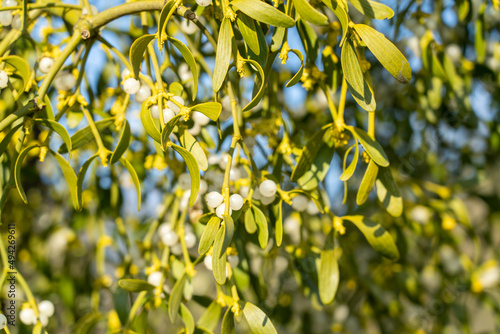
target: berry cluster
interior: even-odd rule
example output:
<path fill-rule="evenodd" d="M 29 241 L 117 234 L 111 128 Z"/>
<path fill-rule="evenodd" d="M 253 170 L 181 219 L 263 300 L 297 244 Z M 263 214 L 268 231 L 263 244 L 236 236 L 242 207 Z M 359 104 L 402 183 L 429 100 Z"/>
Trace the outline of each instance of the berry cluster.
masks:
<path fill-rule="evenodd" d="M 55 310 L 54 306 L 52 302 L 48 300 L 42 300 L 37 306 L 39 314 L 39 319 L 42 326 L 46 326 L 48 324 L 49 318 L 53 315 Z M 35 312 L 31 307 L 25 307 L 20 310 L 19 317 L 22 323 L 26 325 L 35 325 L 37 322 L 37 318 Z"/>

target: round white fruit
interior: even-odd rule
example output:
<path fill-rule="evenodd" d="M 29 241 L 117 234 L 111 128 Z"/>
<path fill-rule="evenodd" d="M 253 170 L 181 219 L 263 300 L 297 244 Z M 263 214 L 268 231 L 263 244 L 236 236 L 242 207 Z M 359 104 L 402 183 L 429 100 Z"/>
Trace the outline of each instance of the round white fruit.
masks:
<path fill-rule="evenodd" d="M 216 208 L 216 215 L 220 218 L 222 219 L 225 212 L 225 204 L 223 203 Z M 231 215 L 232 214 L 232 210 L 230 206 L 229 211 L 229 215 Z"/>
<path fill-rule="evenodd" d="M 140 81 L 134 78 L 128 78 L 124 81 L 123 86 L 124 90 L 126 93 L 131 95 L 137 93 L 139 90 L 141 86 Z"/>
<path fill-rule="evenodd" d="M 260 200 L 263 205 L 268 205 L 275 201 L 276 196 L 274 195 L 270 196 L 261 196 Z"/>
<path fill-rule="evenodd" d="M 150 105 L 150 110 L 152 118 L 155 119 L 159 119 L 159 109 L 158 105 L 152 105 L 151 107 Z"/>
<path fill-rule="evenodd" d="M 213 270 L 212 265 L 212 255 L 206 255 L 204 259 L 204 264 L 207 269 L 211 271 Z"/>
<path fill-rule="evenodd" d="M 304 195 L 299 194 L 292 199 L 292 208 L 297 211 L 300 212 L 302 212 L 306 210 L 309 202 L 308 198 Z"/>
<path fill-rule="evenodd" d="M 175 113 L 169 108 L 165 108 L 164 110 L 163 108 L 163 117 L 165 124 L 169 121 L 174 117 L 175 117 Z"/>
<path fill-rule="evenodd" d="M 170 247 L 173 246 L 178 243 L 179 239 L 177 233 L 174 231 L 169 231 L 163 235 L 161 239 L 162 239 L 163 244 Z"/>
<path fill-rule="evenodd" d="M 199 112 L 195 111 L 192 115 L 192 118 L 195 124 L 197 124 L 201 126 L 205 126 L 206 125 L 210 122 L 210 118 L 209 118 L 205 115 Z"/>
<path fill-rule="evenodd" d="M 0 314 L 0 330 L 2 330 L 7 325 L 7 321 L 6 317 L 2 314 Z"/>
<path fill-rule="evenodd" d="M 237 194 L 232 194 L 234 195 L 231 195 L 229 200 L 230 202 L 230 207 L 231 209 L 236 211 L 241 209 L 244 203 L 244 201 L 241 195 Z"/>
<path fill-rule="evenodd" d="M 152 273 L 148 276 L 147 281 L 148 283 L 156 287 L 160 286 L 162 278 L 162 272 L 158 271 Z"/>
<path fill-rule="evenodd" d="M 277 186 L 275 182 L 271 180 L 265 180 L 260 184 L 259 189 L 261 195 L 266 197 L 270 197 L 276 194 L 277 188 Z"/>
<path fill-rule="evenodd" d="M 311 215 L 315 215 L 319 213 L 319 211 L 315 203 L 312 200 L 308 202 L 307 209 L 307 213 Z"/>
<path fill-rule="evenodd" d="M 94 15 L 98 14 L 98 10 L 96 6 L 92 5 L 90 5 L 91 9 L 92 16 L 93 15 Z M 84 16 L 88 14 L 87 8 L 85 7 L 84 7 L 81 12 L 82 16 Z"/>
<path fill-rule="evenodd" d="M 200 125 L 195 123 L 191 128 L 187 130 L 189 134 L 193 135 L 191 136 L 196 136 L 200 134 L 201 130 L 201 126 Z"/>
<path fill-rule="evenodd" d="M 9 79 L 7 73 L 4 71 L 0 70 L 0 89 L 2 89 L 8 86 L 8 81 Z"/>
<path fill-rule="evenodd" d="M 37 320 L 34 310 L 30 308 L 25 308 L 20 311 L 19 316 L 21 322 L 26 325 L 32 325 L 36 324 Z"/>
<path fill-rule="evenodd" d="M 201 181 L 200 179 L 200 183 L 199 194 L 201 195 L 205 194 L 208 188 L 207 182 L 206 181 L 202 179 Z"/>
<path fill-rule="evenodd" d="M 0 25 L 6 27 L 11 25 L 13 19 L 12 12 L 10 11 L 4 11 L 0 12 Z"/>
<path fill-rule="evenodd" d="M 21 30 L 22 26 L 22 22 L 21 17 L 20 15 L 14 15 L 11 23 L 12 27 L 13 28 L 17 30 Z"/>
<path fill-rule="evenodd" d="M 38 309 L 40 313 L 48 317 L 51 317 L 54 313 L 55 310 L 54 305 L 51 301 L 47 300 L 42 300 L 38 305 Z"/>
<path fill-rule="evenodd" d="M 186 19 L 185 19 L 181 21 L 180 28 L 183 32 L 187 34 L 191 34 L 195 33 L 198 29 L 195 23 L 190 20 Z"/>
<path fill-rule="evenodd" d="M 4 7 L 14 7 L 18 5 L 18 1 L 14 0 L 3 0 L 2 5 Z"/>
<path fill-rule="evenodd" d="M 45 74 L 49 72 L 55 61 L 53 58 L 49 57 L 44 57 L 40 59 L 39 64 L 39 68 L 40 72 L 45 73 Z"/>
<path fill-rule="evenodd" d="M 137 92 L 136 93 L 135 97 L 136 101 L 140 103 L 144 102 L 147 98 L 151 96 L 152 92 L 148 85 L 142 85 L 141 86 Z"/>
<path fill-rule="evenodd" d="M 195 234 L 191 232 L 189 232 L 185 234 L 184 238 L 186 246 L 188 249 L 193 248 L 196 244 L 197 239 L 196 238 Z"/>
<path fill-rule="evenodd" d="M 177 244 L 171 247 L 170 248 L 171 253 L 178 256 L 182 254 L 182 245 L 179 243 L 177 243 Z"/>
<path fill-rule="evenodd" d="M 122 79 L 129 76 L 130 74 L 130 70 L 128 68 L 124 68 L 121 73 Z"/>
<path fill-rule="evenodd" d="M 180 112 L 180 108 L 178 105 L 171 101 L 168 101 L 167 104 L 168 107 L 176 114 Z M 180 104 L 183 105 L 186 103 L 182 97 L 178 96 L 175 96 L 171 98 Z"/>
<path fill-rule="evenodd" d="M 206 195 L 207 206 L 214 208 L 216 208 L 221 204 L 223 200 L 223 196 L 219 193 L 215 191 L 212 191 Z"/>
<path fill-rule="evenodd" d="M 185 190 L 189 190 L 191 187 L 191 180 L 189 174 L 185 173 L 182 173 L 179 177 L 178 182 L 181 189 Z"/>
<path fill-rule="evenodd" d="M 164 235 L 172 230 L 171 228 L 171 224 L 168 222 L 166 222 L 159 225 L 157 232 L 161 239 L 163 236 Z"/>
<path fill-rule="evenodd" d="M 201 6 L 205 7 L 210 5 L 212 1 L 213 0 L 196 0 L 196 3 L 200 6 Z"/>
<path fill-rule="evenodd" d="M 56 77 L 54 81 L 54 85 L 57 90 L 68 91 L 74 88 L 76 84 L 76 79 L 73 74 L 68 71 L 61 71 Z"/>

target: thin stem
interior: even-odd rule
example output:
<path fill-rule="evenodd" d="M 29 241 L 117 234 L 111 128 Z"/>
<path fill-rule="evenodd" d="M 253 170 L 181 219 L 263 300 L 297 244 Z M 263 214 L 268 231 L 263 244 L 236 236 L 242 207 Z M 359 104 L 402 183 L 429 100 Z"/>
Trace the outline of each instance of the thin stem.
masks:
<path fill-rule="evenodd" d="M 368 115 L 369 115 L 368 126 L 368 135 L 374 139 L 375 135 L 375 124 L 376 116 L 375 112 L 369 112 Z"/>
<path fill-rule="evenodd" d="M 19 118 L 27 115 L 37 110 L 34 105 L 35 104 L 31 101 L 21 108 L 18 109 L 14 112 L 3 119 L 0 123 L 0 132 L 4 130 L 6 128 L 12 123 Z"/>

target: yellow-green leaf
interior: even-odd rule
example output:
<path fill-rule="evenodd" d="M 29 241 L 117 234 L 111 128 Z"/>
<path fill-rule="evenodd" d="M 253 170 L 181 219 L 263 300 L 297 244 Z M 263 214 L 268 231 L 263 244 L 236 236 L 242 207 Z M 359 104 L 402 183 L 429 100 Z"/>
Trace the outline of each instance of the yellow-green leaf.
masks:
<path fill-rule="evenodd" d="M 350 179 L 354 173 L 356 168 L 359 156 L 359 150 L 358 141 L 356 137 L 355 138 L 355 142 L 346 152 L 344 157 L 343 166 L 344 171 L 343 172 L 340 177 L 341 182 L 342 181 L 346 181 Z M 353 159 L 347 168 L 345 168 L 347 158 L 349 154 L 353 147 L 355 147 L 355 152 L 353 158 Z"/>
<path fill-rule="evenodd" d="M 376 182 L 376 189 L 378 198 L 386 208 L 387 212 L 393 216 L 397 217 L 401 216 L 403 209 L 403 200 L 389 168 L 383 167 L 379 169 L 378 176 Z"/>
<path fill-rule="evenodd" d="M 222 246 L 218 255 L 219 257 L 224 253 L 225 253 L 231 242 L 233 238 L 234 232 L 235 231 L 234 222 L 231 216 L 227 215 L 223 215 L 224 231 L 224 238 Z M 218 254 L 212 254 L 214 255 L 212 256 L 216 255 Z"/>
<path fill-rule="evenodd" d="M 202 113 L 213 121 L 217 121 L 219 117 L 222 110 L 222 106 L 220 103 L 216 102 L 208 102 L 204 103 L 198 104 L 192 107 L 190 107 L 190 110 L 195 111 Z"/>
<path fill-rule="evenodd" d="M 221 306 L 215 299 L 208 307 L 207 309 L 199 319 L 196 324 L 197 326 L 202 327 L 208 330 L 213 331 L 217 325 L 219 321 L 221 313 Z"/>
<path fill-rule="evenodd" d="M 390 233 L 385 230 L 382 226 L 363 216 L 357 215 L 359 216 L 345 216 L 342 218 L 351 222 L 356 225 L 358 229 L 362 232 L 365 237 L 374 250 L 380 254 L 390 259 L 395 260 L 399 259 L 399 254 L 398 250 Z"/>
<path fill-rule="evenodd" d="M 219 91 L 224 81 L 230 65 L 231 60 L 233 37 L 233 33 L 231 25 L 231 21 L 227 18 L 224 18 L 221 25 L 218 38 L 216 55 L 215 62 L 215 66 L 212 81 L 213 89 L 214 93 Z"/>
<path fill-rule="evenodd" d="M 225 284 L 226 280 L 226 262 L 227 254 L 225 251 L 222 255 L 221 250 L 223 245 L 225 234 L 225 226 L 221 225 L 216 235 L 212 252 L 212 266 L 214 277 L 217 283 L 221 285 Z M 216 254 L 221 254 L 220 257 Z"/>
<path fill-rule="evenodd" d="M 366 0 L 349 0 L 354 7 L 365 16 L 376 19 L 386 19 L 394 17 L 394 11 L 389 7 L 381 3 L 376 1 Z"/>
<path fill-rule="evenodd" d="M 185 327 L 185 333 L 189 334 L 193 334 L 195 329 L 195 326 L 194 319 L 191 313 L 187 307 L 182 303 L 180 305 L 180 315 Z"/>
<path fill-rule="evenodd" d="M 280 200 L 279 203 L 274 206 L 275 210 L 276 221 L 275 232 L 276 243 L 278 247 L 281 246 L 283 237 L 283 227 L 282 204 L 283 200 Z"/>
<path fill-rule="evenodd" d="M 199 77 L 198 70 L 195 59 L 190 50 L 180 41 L 174 38 L 170 37 L 168 39 L 179 51 L 188 65 L 192 74 L 193 78 L 192 91 L 192 100 L 194 101 L 196 98 L 198 86 L 198 79 Z"/>
<path fill-rule="evenodd" d="M 79 204 L 77 190 L 77 177 L 73 169 L 67 161 L 58 153 L 54 151 L 50 150 L 51 154 L 55 157 L 63 173 L 65 179 L 68 185 L 73 203 L 74 208 L 79 211 Z"/>
<path fill-rule="evenodd" d="M 255 221 L 254 214 L 252 208 L 250 208 L 245 212 L 244 221 L 246 231 L 250 234 L 252 234 L 256 232 L 257 230 L 257 226 Z"/>
<path fill-rule="evenodd" d="M 262 249 L 265 249 L 268 243 L 269 237 L 268 224 L 267 219 L 265 215 L 258 207 L 254 206 L 252 208 L 255 222 L 259 229 L 258 236 L 259 243 Z"/>
<path fill-rule="evenodd" d="M 309 170 L 314 162 L 315 158 L 318 153 L 321 146 L 323 142 L 323 138 L 327 131 L 332 129 L 328 127 L 324 127 L 311 136 L 310 140 L 306 144 L 302 151 L 301 155 L 296 166 L 295 167 L 292 172 L 291 179 L 292 182 L 295 182 Z"/>
<path fill-rule="evenodd" d="M 22 78 L 23 83 L 18 90 L 17 93 L 20 94 L 24 91 L 30 79 L 31 73 L 31 67 L 25 59 L 19 56 L 13 55 L 0 58 L 0 63 L 5 62 L 7 65 L 6 69 L 13 70 L 14 74 L 18 75 Z"/>
<path fill-rule="evenodd" d="M 350 126 L 345 126 L 360 142 L 366 151 L 369 156 L 380 166 L 385 167 L 389 166 L 389 161 L 383 149 L 379 143 L 373 139 L 363 130 L 359 128 Z"/>
<path fill-rule="evenodd" d="M 129 124 L 127 120 L 124 120 L 123 128 L 120 137 L 119 141 L 111 157 L 110 162 L 112 164 L 113 164 L 119 161 L 119 160 L 123 155 L 129 146 L 131 138 L 131 133 Z"/>
<path fill-rule="evenodd" d="M 12 128 L 5 136 L 0 143 L 0 157 L 1 157 L 7 148 L 11 140 L 14 135 L 19 129 L 22 125 L 23 127 L 23 121 Z"/>
<path fill-rule="evenodd" d="M 213 243 L 218 230 L 220 225 L 221 219 L 216 216 L 212 216 L 206 225 L 201 237 L 199 244 L 198 251 L 200 255 L 204 255 L 209 250 Z"/>
<path fill-rule="evenodd" d="M 334 13 L 340 22 L 342 27 L 342 36 L 341 41 L 339 45 L 342 46 L 347 36 L 347 33 L 349 28 L 349 24 L 350 20 L 348 14 L 348 9 L 347 4 L 345 0 L 322 0 L 325 5 Z"/>
<path fill-rule="evenodd" d="M 301 65 L 299 69 L 296 74 L 292 77 L 286 85 L 287 88 L 291 87 L 298 83 L 299 82 L 301 77 L 302 77 L 304 63 L 303 58 L 303 56 L 301 52 L 295 49 L 291 49 L 290 52 L 293 52 L 299 59 L 301 63 Z"/>
<path fill-rule="evenodd" d="M 163 150 L 167 151 L 168 145 L 167 145 L 170 141 L 170 136 L 175 127 L 182 116 L 180 113 L 176 115 L 173 118 L 168 121 L 162 131 L 161 136 L 161 142 Z"/>
<path fill-rule="evenodd" d="M 295 21 L 289 16 L 263 1 L 257 0 L 235 0 L 230 2 L 230 4 L 250 17 L 258 21 L 272 26 L 290 28 L 295 25 Z"/>
<path fill-rule="evenodd" d="M 356 24 L 354 27 L 356 31 L 368 48 L 392 76 L 398 81 L 404 84 L 411 82 L 411 69 L 408 62 L 404 56 L 395 45 L 385 38 L 383 34 L 368 26 L 363 24 Z"/>
<path fill-rule="evenodd" d="M 231 309 L 231 307 L 228 307 L 222 321 L 221 334 L 235 334 L 236 332 L 235 330 L 234 315 Z"/>
<path fill-rule="evenodd" d="M 321 302 L 326 305 L 332 303 L 336 294 L 339 282 L 339 270 L 334 245 L 334 229 L 328 234 L 323 250 L 321 252 L 320 262 L 318 276 L 318 286 Z"/>
<path fill-rule="evenodd" d="M 260 87 L 257 93 L 253 98 L 242 110 L 243 111 L 247 111 L 255 107 L 260 101 L 261 100 L 264 93 L 265 77 L 264 72 L 261 67 L 259 63 L 251 59 L 248 59 L 243 62 L 247 62 L 253 65 L 257 70 L 259 74 L 260 78 Z M 254 83 L 257 84 L 257 78 Z"/>
<path fill-rule="evenodd" d="M 306 0 L 293 0 L 293 5 L 294 3 L 295 8 L 301 17 L 311 23 L 317 25 L 328 25 L 328 18 L 323 14 L 318 11 Z"/>
<path fill-rule="evenodd" d="M 94 159 L 98 157 L 99 155 L 100 154 L 96 153 L 87 160 L 81 167 L 77 177 L 77 196 L 79 209 L 83 207 L 82 199 L 83 187 L 83 185 L 84 179 L 87 171 Z"/>
<path fill-rule="evenodd" d="M 364 109 L 368 111 L 375 111 L 376 107 L 376 103 L 374 97 L 373 92 L 367 81 L 365 80 L 353 42 L 348 37 L 343 45 L 341 55 L 341 61 L 343 73 L 350 92 L 358 104 Z"/>
<path fill-rule="evenodd" d="M 184 148 L 178 145 L 172 144 L 172 148 L 180 154 L 183 158 L 187 166 L 191 179 L 191 191 L 189 203 L 190 206 L 193 206 L 196 201 L 198 194 L 200 186 L 200 174 L 198 166 L 196 160 L 192 154 Z"/>
<path fill-rule="evenodd" d="M 243 13 L 239 13 L 236 20 L 237 24 L 245 42 L 248 46 L 256 55 L 260 55 L 260 50 L 259 41 L 256 29 L 254 20 L 249 17 Z"/>
<path fill-rule="evenodd" d="M 365 203 L 375 183 L 378 173 L 379 168 L 376 163 L 371 159 L 367 168 L 358 190 L 356 201 L 359 206 Z"/>
<path fill-rule="evenodd" d="M 206 155 L 201 146 L 198 142 L 189 132 L 182 128 L 179 133 L 179 140 L 182 146 L 188 150 L 192 154 L 196 160 L 198 165 L 201 170 L 206 171 L 208 167 L 208 163 Z"/>
<path fill-rule="evenodd" d="M 137 78 L 140 70 L 140 66 L 143 60 L 144 53 L 148 46 L 151 41 L 155 39 L 156 35 L 152 34 L 150 35 L 144 35 L 136 39 L 133 43 L 131 47 L 129 52 L 129 56 L 130 62 L 132 66 L 135 78 Z"/>
<path fill-rule="evenodd" d="M 87 126 L 82 129 L 77 131 L 71 138 L 72 150 L 76 150 L 89 142 L 94 139 L 90 126 Z M 95 122 L 96 128 L 100 131 L 105 129 L 114 124 L 115 120 L 114 118 L 108 118 Z M 61 154 L 68 153 L 68 148 L 65 142 L 57 151 Z"/>
<path fill-rule="evenodd" d="M 153 290 L 155 287 L 146 281 L 139 279 L 122 279 L 118 281 L 118 285 L 122 288 L 130 292 L 136 292 Z"/>
<path fill-rule="evenodd" d="M 327 132 L 323 139 L 324 141 L 320 143 L 319 151 L 317 153 L 312 163 L 309 168 L 305 172 L 297 181 L 297 182 L 301 188 L 308 191 L 316 188 L 325 178 L 335 151 L 334 148 L 334 143 L 329 137 Z"/>
<path fill-rule="evenodd" d="M 183 274 L 181 278 L 175 283 L 169 298 L 168 308 L 168 312 L 172 323 L 174 323 L 177 317 L 179 310 L 183 293 L 185 283 L 186 279 L 186 274 Z"/>
<path fill-rule="evenodd" d="M 47 119 L 33 119 L 34 123 L 42 125 L 54 131 L 60 135 L 67 147 L 69 152 L 70 152 L 69 156 L 69 160 L 71 159 L 71 155 L 72 147 L 71 139 L 65 127 L 64 127 L 55 121 L 54 121 Z"/>
<path fill-rule="evenodd" d="M 260 309 L 256 306 L 248 302 L 246 302 L 244 306 L 242 311 L 245 318 L 251 330 L 251 333 L 268 334 L 277 334 L 276 330 L 268 316 Z"/>
<path fill-rule="evenodd" d="M 14 179 L 16 187 L 20 196 L 24 203 L 28 204 L 26 195 L 21 183 L 21 169 L 22 163 L 24 159 L 29 152 L 30 151 L 35 148 L 39 148 L 41 146 L 37 145 L 31 145 L 33 146 L 29 146 L 22 150 L 18 156 L 14 166 Z"/>
<path fill-rule="evenodd" d="M 162 136 L 160 133 L 160 131 L 155 124 L 151 115 L 150 108 L 146 106 L 148 105 L 144 102 L 141 107 L 141 110 L 140 115 L 141 121 L 147 134 L 154 140 L 159 143 L 162 143 Z"/>
<path fill-rule="evenodd" d="M 141 205 L 141 187 L 139 179 L 135 170 L 128 160 L 123 157 L 122 156 L 119 160 L 123 166 L 127 169 L 131 177 L 136 189 L 137 194 L 138 206 L 138 211 L 140 211 Z"/>

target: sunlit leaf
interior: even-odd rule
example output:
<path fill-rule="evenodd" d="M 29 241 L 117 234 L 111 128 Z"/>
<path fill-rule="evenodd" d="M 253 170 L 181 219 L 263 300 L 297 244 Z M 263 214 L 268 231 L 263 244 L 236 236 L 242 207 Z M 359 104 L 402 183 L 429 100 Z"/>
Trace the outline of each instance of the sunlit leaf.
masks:
<path fill-rule="evenodd" d="M 179 140 L 182 146 L 188 150 L 192 154 L 196 160 L 199 167 L 202 171 L 206 171 L 208 167 L 207 157 L 201 146 L 195 138 L 187 131 L 184 129 L 179 132 Z"/>
<path fill-rule="evenodd" d="M 143 60 L 144 53 L 152 40 L 155 39 L 156 35 L 153 34 L 149 35 L 144 35 L 136 39 L 133 43 L 131 47 L 129 52 L 129 56 L 130 62 L 132 66 L 135 78 L 138 78 L 139 73 L 141 64 Z"/>
<path fill-rule="evenodd" d="M 62 171 L 70 192 L 74 207 L 77 210 L 79 210 L 79 205 L 77 189 L 77 177 L 73 169 L 67 161 L 58 153 L 54 151 L 50 150 L 51 154 L 55 157 Z"/>
<path fill-rule="evenodd" d="M 128 148 L 130 143 L 131 137 L 130 127 L 128 121 L 126 120 L 125 119 L 124 123 L 120 138 L 116 147 L 111 157 L 110 162 L 112 164 L 118 162 Z"/>
<path fill-rule="evenodd" d="M 290 79 L 286 85 L 287 88 L 291 87 L 298 83 L 299 82 L 301 77 L 302 77 L 304 62 L 303 57 L 301 52 L 295 49 L 291 49 L 290 51 L 294 53 L 299 59 L 301 63 L 301 65 L 299 69 L 294 76 Z"/>
<path fill-rule="evenodd" d="M 146 281 L 139 279 L 122 279 L 118 281 L 118 285 L 122 288 L 130 292 L 136 292 L 153 290 L 155 287 Z"/>
<path fill-rule="evenodd" d="M 127 169 L 131 177 L 136 189 L 137 194 L 138 206 L 138 211 L 140 211 L 141 205 L 141 186 L 140 181 L 134 168 L 130 163 L 128 160 L 123 157 L 122 156 L 119 160 L 123 166 Z"/>
<path fill-rule="evenodd" d="M 168 147 L 168 143 L 170 142 L 170 136 L 172 132 L 177 125 L 182 116 L 180 113 L 176 115 L 173 118 L 168 121 L 162 131 L 161 135 L 161 139 L 162 149 L 166 151 Z"/>
<path fill-rule="evenodd" d="M 321 252 L 320 263 L 318 275 L 318 286 L 321 302 L 326 305 L 332 303 L 336 294 L 339 282 L 339 270 L 334 245 L 334 229 L 328 234 L 323 250 Z"/>
<path fill-rule="evenodd" d="M 245 42 L 252 51 L 257 55 L 259 55 L 261 50 L 260 49 L 255 23 L 255 21 L 243 13 L 239 13 L 237 17 L 236 22 L 243 37 Z"/>
<path fill-rule="evenodd" d="M 373 139 L 363 130 L 357 127 L 347 126 L 346 129 L 348 129 L 360 142 L 369 156 L 380 166 L 385 167 L 389 166 L 389 161 L 383 149 L 379 143 Z"/>
<path fill-rule="evenodd" d="M 6 63 L 6 69 L 13 70 L 13 72 L 21 77 L 23 83 L 18 90 L 17 93 L 20 94 L 25 90 L 28 83 L 30 79 L 31 73 L 31 67 L 26 60 L 22 57 L 14 55 L 10 55 L 0 58 L 0 63 Z"/>
<path fill-rule="evenodd" d="M 190 108 L 192 111 L 196 111 L 202 113 L 213 121 L 217 121 L 219 118 L 220 114 L 222 110 L 222 106 L 220 103 L 216 102 L 208 102 L 204 103 L 198 104 Z"/>
<path fill-rule="evenodd" d="M 70 153 L 69 157 L 69 161 L 71 159 L 71 155 L 72 147 L 71 139 L 65 127 L 64 127 L 60 124 L 54 121 L 47 119 L 33 119 L 34 123 L 42 125 L 54 131 L 60 135 L 64 142 Z"/>
<path fill-rule="evenodd" d="M 258 207 L 254 206 L 253 205 L 252 210 L 254 217 L 255 222 L 258 227 L 259 232 L 258 233 L 258 238 L 261 248 L 265 249 L 268 243 L 269 237 L 268 223 L 265 215 Z"/>
<path fill-rule="evenodd" d="M 195 329 L 195 326 L 194 319 L 191 313 L 187 307 L 182 303 L 180 305 L 180 315 L 185 327 L 185 333 L 189 334 L 193 334 Z"/>
<path fill-rule="evenodd" d="M 183 274 L 181 278 L 175 283 L 169 298 L 168 307 L 168 312 L 172 323 L 174 323 L 177 317 L 181 303 L 185 283 L 186 279 L 186 274 Z"/>
<path fill-rule="evenodd" d="M 167 38 L 179 51 L 188 65 L 192 74 L 193 78 L 192 91 L 192 98 L 193 102 L 196 99 L 198 86 L 198 80 L 199 76 L 197 67 L 195 59 L 188 47 L 178 40 L 172 37 Z"/>
<path fill-rule="evenodd" d="M 26 195 L 21 183 L 21 168 L 23 161 L 26 156 L 32 149 L 38 148 L 41 146 L 37 145 L 33 145 L 25 148 L 21 151 L 17 158 L 14 168 L 14 179 L 16 187 L 20 196 L 24 203 L 28 204 Z"/>
<path fill-rule="evenodd" d="M 215 300 L 211 302 L 207 309 L 199 319 L 196 324 L 198 328 L 198 326 L 202 327 L 211 331 L 213 331 L 217 325 L 219 321 L 222 309 L 220 304 Z"/>
<path fill-rule="evenodd" d="M 371 18 L 378 19 L 388 19 L 394 17 L 394 11 L 389 7 L 379 2 L 370 0 L 349 0 L 350 3 L 359 11 L 364 15 Z"/>
<path fill-rule="evenodd" d="M 71 138 L 72 150 L 75 150 L 79 148 L 93 140 L 95 140 L 90 126 L 87 126 L 82 129 L 77 131 Z M 95 125 L 98 131 L 101 131 L 109 127 L 114 124 L 115 120 L 114 118 L 108 118 L 95 122 Z M 57 151 L 61 154 L 68 153 L 68 148 L 65 142 Z"/>
<path fill-rule="evenodd" d="M 293 0 L 293 3 L 296 9 L 300 16 L 309 22 L 316 25 L 328 25 L 328 18 L 323 14 L 317 10 L 306 0 Z"/>
<path fill-rule="evenodd" d="M 87 160 L 81 167 L 77 177 L 77 196 L 79 205 L 77 205 L 81 208 L 83 207 L 82 198 L 83 188 L 83 184 L 85 177 L 87 171 L 94 159 L 98 157 L 99 155 L 100 154 L 96 153 Z"/>
<path fill-rule="evenodd" d="M 221 334 L 235 334 L 236 332 L 235 330 L 234 315 L 230 307 L 226 310 L 226 312 L 223 318 L 221 330 Z"/>
<path fill-rule="evenodd" d="M 221 253 L 221 250 L 223 246 L 225 234 L 225 226 L 221 225 L 216 235 L 213 248 L 212 255 L 212 268 L 215 280 L 220 285 L 225 284 L 226 280 L 226 266 L 227 252 Z M 221 255 L 222 256 L 217 256 L 217 254 L 221 254 Z"/>
<path fill-rule="evenodd" d="M 200 186 L 200 172 L 196 160 L 192 154 L 184 148 L 178 145 L 172 144 L 172 148 L 180 154 L 184 160 L 187 166 L 191 179 L 191 191 L 189 203 L 190 206 L 193 206 L 196 201 L 198 194 Z"/>
<path fill-rule="evenodd" d="M 295 25 L 295 21 L 290 17 L 272 6 L 262 1 L 258 0 L 232 0 L 230 4 L 250 17 L 260 22 L 274 26 L 279 27 L 291 28 Z"/>
<path fill-rule="evenodd" d="M 225 226 L 224 232 L 225 232 L 222 246 L 219 254 L 213 254 L 213 256 L 217 256 L 216 255 L 220 257 L 223 253 L 225 253 L 230 244 L 233 239 L 233 237 L 235 229 L 234 222 L 231 216 L 223 214 L 223 218 L 224 228 Z"/>
<path fill-rule="evenodd" d="M 0 143 L 0 157 L 3 155 L 9 144 L 11 140 L 14 135 L 19 129 L 22 125 L 23 127 L 23 123 L 21 122 L 12 128 L 5 136 Z"/>
<path fill-rule="evenodd" d="M 350 179 L 354 173 L 358 162 L 359 154 L 359 148 L 357 138 L 355 138 L 355 143 L 346 151 L 343 164 L 344 166 L 344 170 L 340 177 L 341 182 L 342 181 L 346 181 Z M 351 162 L 347 168 L 345 168 L 346 161 L 349 154 L 349 153 L 354 146 L 355 148 L 355 152 L 353 158 Z"/>
<path fill-rule="evenodd" d="M 252 333 L 269 334 L 277 334 L 276 330 L 268 316 L 258 307 L 248 302 L 246 302 L 244 306 L 242 311 L 245 318 L 252 332 Z"/>
<path fill-rule="evenodd" d="M 219 229 L 221 219 L 216 216 L 212 216 L 206 225 L 202 235 L 200 239 L 198 251 L 200 255 L 204 255 L 209 250 L 213 243 L 216 235 Z"/>
<path fill-rule="evenodd" d="M 361 205 L 365 203 L 375 183 L 378 173 L 379 168 L 376 163 L 371 159 L 367 168 L 358 190 L 356 201 L 357 205 Z"/>
<path fill-rule="evenodd" d="M 386 208 L 388 213 L 395 217 L 401 216 L 403 209 L 403 200 L 389 168 L 381 167 L 379 170 L 378 176 L 376 182 L 376 189 L 378 198 Z"/>
<path fill-rule="evenodd" d="M 218 38 L 214 72 L 212 79 L 213 91 L 218 92 L 221 88 L 227 74 L 231 60 L 233 37 L 233 33 L 231 25 L 231 21 L 227 18 L 224 18 L 221 24 Z"/>

